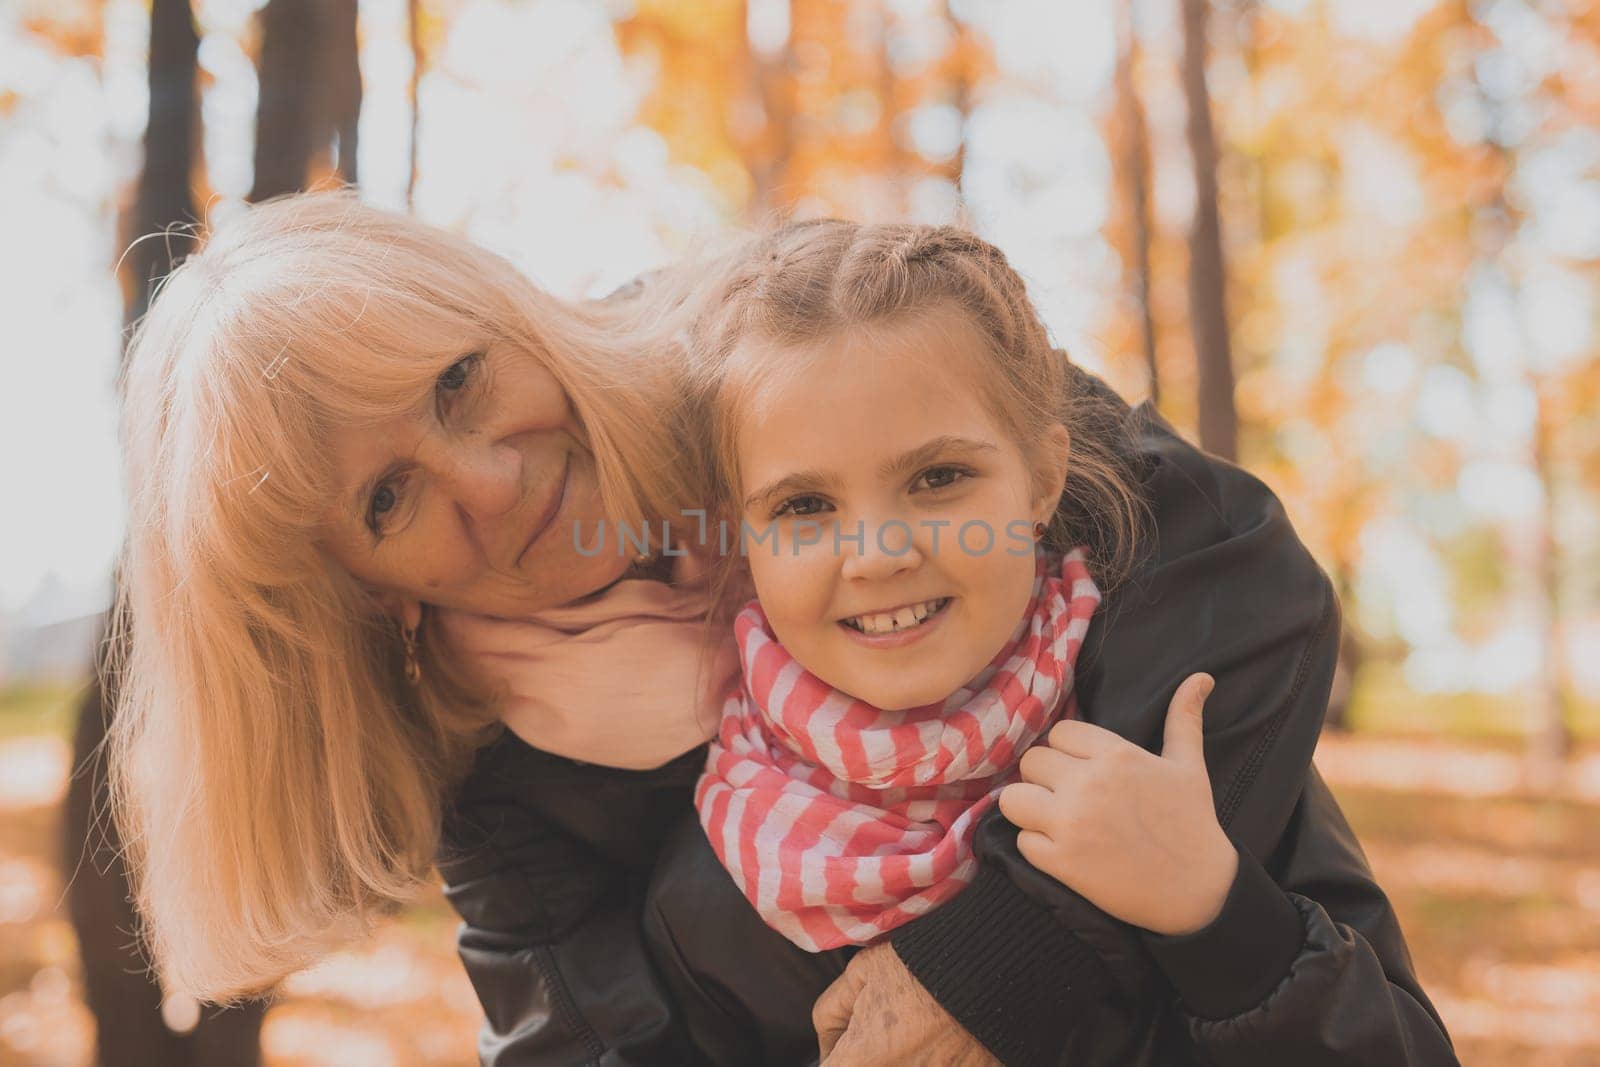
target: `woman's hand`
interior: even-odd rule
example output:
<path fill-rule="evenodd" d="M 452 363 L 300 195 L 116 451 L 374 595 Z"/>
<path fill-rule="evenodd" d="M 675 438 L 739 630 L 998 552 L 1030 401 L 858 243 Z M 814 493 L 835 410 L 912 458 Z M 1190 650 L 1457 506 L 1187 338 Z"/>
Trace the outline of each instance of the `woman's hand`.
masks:
<path fill-rule="evenodd" d="M 1207 674 L 1193 674 L 1180 685 L 1169 707 L 1161 756 L 1156 756 L 1104 728 L 1080 721 L 1063 721 L 1050 730 L 1048 745 L 1037 745 L 1021 757 L 1021 781 L 1005 787 L 998 800 L 1002 813 L 1020 829 L 1017 846 L 1026 859 L 1114 917 L 1159 934 L 1179 935 L 1201 930 L 1219 914 L 1237 871 L 1238 855 L 1217 820 L 1204 759 L 1202 712 L 1215 681 Z"/>
<path fill-rule="evenodd" d="M 829 1067 L 908 1063 L 925 1064 L 931 1067 L 988 1067 L 999 1062 L 934 1000 L 906 968 L 890 945 L 881 943 L 862 950 L 814 1004 L 813 1017 L 823 1063 Z"/>
<path fill-rule="evenodd" d="M 553 609 L 532 620 L 509 620 L 439 609 L 433 617 L 454 655 L 496 696 L 495 709 L 504 725 L 530 746 L 568 759 L 626 770 L 653 770 L 705 743 L 717 731 L 722 701 L 739 680 L 738 650 L 730 635 L 708 660 L 700 655 L 701 624 L 693 618 L 667 617 L 675 595 L 659 583 L 635 582 L 616 599 L 612 619 L 572 621 L 579 608 Z M 693 593 L 683 593 L 681 599 L 692 603 Z"/>

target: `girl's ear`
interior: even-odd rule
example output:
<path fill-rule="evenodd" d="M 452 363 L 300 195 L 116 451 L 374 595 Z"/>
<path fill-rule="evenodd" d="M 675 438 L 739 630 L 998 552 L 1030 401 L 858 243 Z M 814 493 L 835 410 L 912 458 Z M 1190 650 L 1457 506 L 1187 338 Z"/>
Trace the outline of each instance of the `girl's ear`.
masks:
<path fill-rule="evenodd" d="M 1071 455 L 1071 436 L 1065 425 L 1059 422 L 1050 427 L 1035 453 L 1034 469 L 1040 491 L 1032 503 L 1033 518 L 1048 525 L 1056 512 L 1064 487 Z"/>

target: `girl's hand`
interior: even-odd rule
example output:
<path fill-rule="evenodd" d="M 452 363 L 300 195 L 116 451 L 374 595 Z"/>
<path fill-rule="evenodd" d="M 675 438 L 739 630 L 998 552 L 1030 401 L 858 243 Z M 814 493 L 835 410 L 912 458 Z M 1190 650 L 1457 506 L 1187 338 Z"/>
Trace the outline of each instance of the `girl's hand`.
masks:
<path fill-rule="evenodd" d="M 1003 788 L 998 801 L 1003 814 L 1021 829 L 1017 845 L 1025 858 L 1114 917 L 1158 934 L 1179 935 L 1201 930 L 1219 914 L 1237 872 L 1238 855 L 1217 820 L 1204 759 L 1202 711 L 1215 682 L 1208 674 L 1193 674 L 1180 685 L 1169 707 L 1161 756 L 1156 756 L 1104 728 L 1080 721 L 1063 721 L 1050 730 L 1048 745 L 1037 745 L 1023 755 L 1020 765 L 1022 781 Z"/>

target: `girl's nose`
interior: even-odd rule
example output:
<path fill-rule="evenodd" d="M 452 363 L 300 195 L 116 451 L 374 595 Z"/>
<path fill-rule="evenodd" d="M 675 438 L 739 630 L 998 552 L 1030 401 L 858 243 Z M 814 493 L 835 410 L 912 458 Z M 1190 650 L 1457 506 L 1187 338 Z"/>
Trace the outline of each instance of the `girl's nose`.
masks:
<path fill-rule="evenodd" d="M 856 531 L 844 531 L 849 537 L 841 536 L 839 544 L 842 557 L 841 572 L 846 580 L 885 579 L 921 566 L 924 557 L 910 526 L 900 520 L 881 523 L 865 521 L 860 529 L 859 544 L 853 535 Z"/>

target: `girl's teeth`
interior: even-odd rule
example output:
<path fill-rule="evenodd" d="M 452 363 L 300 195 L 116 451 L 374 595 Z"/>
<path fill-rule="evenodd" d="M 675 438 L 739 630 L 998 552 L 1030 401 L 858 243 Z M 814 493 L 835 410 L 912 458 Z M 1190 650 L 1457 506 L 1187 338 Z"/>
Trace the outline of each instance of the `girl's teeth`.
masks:
<path fill-rule="evenodd" d="M 935 612 L 942 604 L 943 600 L 934 600 L 898 610 L 894 612 L 859 616 L 853 622 L 856 629 L 868 634 L 880 634 L 893 632 L 920 624 Z"/>

